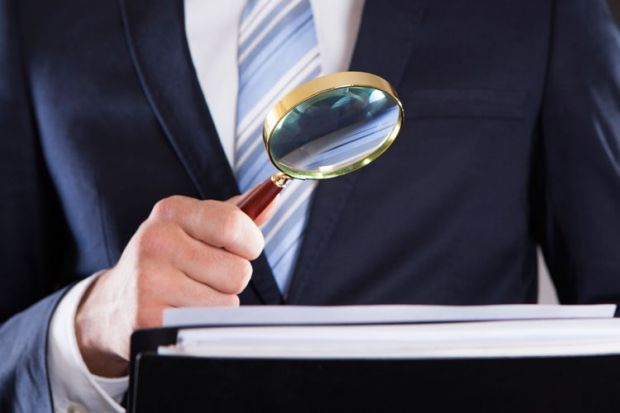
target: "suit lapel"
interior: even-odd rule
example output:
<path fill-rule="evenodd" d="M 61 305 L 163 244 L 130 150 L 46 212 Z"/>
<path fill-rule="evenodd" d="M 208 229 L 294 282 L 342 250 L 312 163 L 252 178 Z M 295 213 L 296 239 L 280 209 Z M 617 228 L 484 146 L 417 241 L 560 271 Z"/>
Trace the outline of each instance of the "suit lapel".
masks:
<path fill-rule="evenodd" d="M 184 24 L 183 0 L 119 0 L 130 53 L 146 96 L 166 136 L 201 197 L 221 200 L 229 198 L 239 193 L 235 178 L 227 161 L 197 79 L 187 43 Z M 255 272 L 252 282 L 252 286 L 263 302 L 273 304 L 281 302 L 281 296 L 265 259 L 262 255 L 255 263 Z"/>
<path fill-rule="evenodd" d="M 351 64 L 350 70 L 374 73 L 388 80 L 397 90 L 407 64 L 413 44 L 413 34 L 415 26 L 422 19 L 426 0 L 406 0 L 392 1 L 366 0 L 359 32 Z M 345 208 L 360 172 L 321 182 L 317 187 L 306 231 L 287 300 L 291 304 L 298 302 L 303 296 L 303 292 L 307 284 L 312 282 L 313 272 Z"/>

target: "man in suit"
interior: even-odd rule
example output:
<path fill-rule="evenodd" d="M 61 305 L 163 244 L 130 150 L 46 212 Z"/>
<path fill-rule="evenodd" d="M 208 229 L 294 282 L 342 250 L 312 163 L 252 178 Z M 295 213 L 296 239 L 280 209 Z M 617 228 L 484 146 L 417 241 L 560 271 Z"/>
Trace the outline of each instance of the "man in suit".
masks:
<path fill-rule="evenodd" d="M 51 411 L 52 393 L 86 389 L 74 398 L 84 405 L 98 398 L 111 405 L 123 388 L 102 379 L 96 384 L 62 384 L 62 350 L 48 352 L 48 325 L 66 302 L 75 303 L 67 329 L 51 329 L 50 346 L 59 341 L 54 331 L 78 330 L 72 339 L 91 374 L 114 377 L 126 371 L 129 333 L 135 328 L 159 325 L 163 308 L 185 305 L 411 303 L 454 304 L 533 303 L 537 292 L 536 245 L 541 244 L 562 303 L 620 302 L 620 40 L 604 1 L 407 1 L 351 3 L 347 7 L 360 13 L 361 21 L 340 20 L 352 33 L 350 69 L 375 73 L 394 85 L 405 107 L 405 125 L 394 146 L 368 169 L 318 184 L 309 203 L 303 239 L 285 290 L 278 284 L 262 251 L 264 240 L 257 226 L 229 200 L 240 192 L 223 137 L 227 129 L 219 113 L 235 106 L 225 94 L 214 96 L 202 83 L 200 56 L 192 46 L 192 26 L 207 30 L 218 23 L 193 26 L 191 17 L 201 14 L 196 2 L 127 0 L 104 2 L 5 0 L 0 1 L 0 152 L 2 205 L 0 332 L 0 410 L 5 411 Z M 84 278 L 75 288 L 64 287 Z"/>

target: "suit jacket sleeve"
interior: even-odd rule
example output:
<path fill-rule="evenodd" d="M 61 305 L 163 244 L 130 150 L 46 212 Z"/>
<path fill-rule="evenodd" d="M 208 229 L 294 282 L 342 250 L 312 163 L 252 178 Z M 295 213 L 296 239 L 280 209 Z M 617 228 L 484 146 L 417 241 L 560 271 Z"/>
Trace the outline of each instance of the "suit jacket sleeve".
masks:
<path fill-rule="evenodd" d="M 62 257 L 63 238 L 56 230 L 63 225 L 61 216 L 57 215 L 58 208 L 38 143 L 35 123 L 28 95 L 28 81 L 19 42 L 19 28 L 13 0 L 0 0 L 0 264 L 0 392 L 0 412 L 21 412 L 50 411 L 50 401 L 45 362 L 47 331 L 48 322 L 62 291 L 32 306 L 37 301 L 50 293 L 59 286 L 58 265 Z"/>
<path fill-rule="evenodd" d="M 554 5 L 547 81 L 541 120 L 542 133 L 539 178 L 541 199 L 540 234 L 544 253 L 561 302 L 570 303 L 620 302 L 620 35 L 604 0 L 555 0 Z"/>
<path fill-rule="evenodd" d="M 65 291 L 61 290 L 30 307 L 25 311 L 13 317 L 0 326 L 0 354 L 2 354 L 2 363 L 0 363 L 0 411 L 5 412 L 23 413 L 38 412 L 52 412 L 51 395 L 48 377 L 46 360 L 48 327 L 51 316 L 55 308 Z"/>

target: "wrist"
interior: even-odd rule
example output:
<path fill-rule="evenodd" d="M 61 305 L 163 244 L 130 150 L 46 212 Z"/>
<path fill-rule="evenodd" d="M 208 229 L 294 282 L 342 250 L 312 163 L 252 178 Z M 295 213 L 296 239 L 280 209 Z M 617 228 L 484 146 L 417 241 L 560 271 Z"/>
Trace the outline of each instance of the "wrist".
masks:
<path fill-rule="evenodd" d="M 118 352 L 114 350 L 113 344 L 117 335 L 119 326 L 113 325 L 111 321 L 113 318 L 111 314 L 112 307 L 110 301 L 105 299 L 105 294 L 101 294 L 103 289 L 101 285 L 105 283 L 105 279 L 109 274 L 105 272 L 100 274 L 97 278 L 86 290 L 78 306 L 74 321 L 76 339 L 81 356 L 90 373 L 102 377 L 112 378 L 127 375 L 129 361 Z"/>

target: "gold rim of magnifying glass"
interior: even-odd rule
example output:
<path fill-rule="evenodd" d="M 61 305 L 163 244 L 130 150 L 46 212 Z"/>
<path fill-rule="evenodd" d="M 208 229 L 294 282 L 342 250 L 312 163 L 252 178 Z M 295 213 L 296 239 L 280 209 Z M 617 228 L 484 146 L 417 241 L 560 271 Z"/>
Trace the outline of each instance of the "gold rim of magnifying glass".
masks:
<path fill-rule="evenodd" d="M 270 110 L 265 119 L 263 131 L 263 139 L 271 162 L 281 171 L 291 177 L 298 179 L 325 179 L 343 175 L 358 169 L 368 164 L 384 153 L 396 138 L 402 126 L 404 118 L 404 110 L 395 90 L 386 80 L 376 75 L 364 72 L 339 72 L 317 78 L 302 84 L 285 96 Z M 399 121 L 382 144 L 366 156 L 351 164 L 346 166 L 328 168 L 318 171 L 306 172 L 283 165 L 273 159 L 269 144 L 273 133 L 283 121 L 287 114 L 306 101 L 322 93 L 346 87 L 368 87 L 380 90 L 393 99 L 398 105 L 400 112 Z"/>

